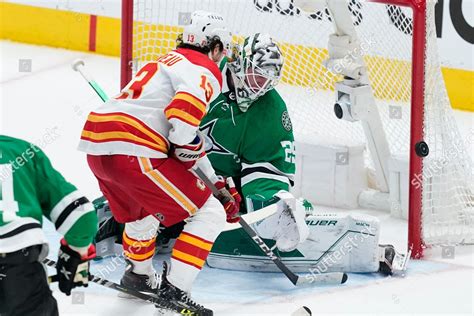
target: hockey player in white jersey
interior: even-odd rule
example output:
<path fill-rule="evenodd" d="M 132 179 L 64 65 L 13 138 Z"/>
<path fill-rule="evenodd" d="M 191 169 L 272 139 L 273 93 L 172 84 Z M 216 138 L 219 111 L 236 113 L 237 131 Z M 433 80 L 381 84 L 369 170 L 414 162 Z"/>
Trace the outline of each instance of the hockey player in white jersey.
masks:
<path fill-rule="evenodd" d="M 217 66 L 208 56 L 211 47 L 216 41 L 228 49 L 231 37 L 220 14 L 201 11 L 195 11 L 191 17 L 191 23 L 185 27 L 181 42 L 177 49 L 143 66 L 119 95 L 105 103 L 89 114 L 82 133 L 79 149 L 87 153 L 89 166 L 94 174 L 116 220 L 121 223 L 126 223 L 123 235 L 123 246 L 128 265 L 121 281 L 122 285 L 141 291 L 152 292 L 175 305 L 203 315 L 213 315 L 211 311 L 196 303 L 188 296 L 194 282 L 205 261 L 214 241 L 221 231 L 226 221 L 234 221 L 239 208 L 240 197 L 225 181 L 217 177 L 205 154 L 202 135 L 198 131 L 198 127 L 207 110 L 208 106 L 221 92 L 222 76 Z M 169 226 L 184 220 L 186 224 L 173 248 L 170 270 L 165 263 L 161 284 L 157 286 L 157 277 L 152 265 L 158 224 Z M 215 198 L 204 184 L 190 169 L 196 164 L 220 188 L 221 195 Z"/>

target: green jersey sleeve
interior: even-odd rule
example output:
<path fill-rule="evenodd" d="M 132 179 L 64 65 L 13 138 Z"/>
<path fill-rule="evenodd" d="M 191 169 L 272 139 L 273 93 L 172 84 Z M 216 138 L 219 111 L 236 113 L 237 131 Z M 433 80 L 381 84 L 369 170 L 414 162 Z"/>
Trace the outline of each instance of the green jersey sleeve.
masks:
<path fill-rule="evenodd" d="M 46 155 L 40 150 L 35 157 L 35 164 L 37 175 L 37 181 L 38 193 L 37 197 L 40 202 L 43 213 L 55 226 L 58 232 L 62 234 L 70 245 L 78 247 L 83 247 L 88 245 L 92 242 L 97 230 L 97 217 L 94 206 L 79 192 L 75 186 L 70 183 L 52 166 L 50 161 Z"/>
<path fill-rule="evenodd" d="M 285 103 L 275 89 L 271 90 L 261 97 L 251 106 L 246 115 L 255 122 L 247 125 L 245 133 L 242 155 L 241 186 L 243 197 L 261 200 L 267 200 L 273 197 L 275 193 L 281 190 L 288 191 L 293 184 L 295 168 L 294 140 L 291 121 Z"/>
<path fill-rule="evenodd" d="M 70 183 L 52 166 L 50 161 L 40 148 L 22 140 L 0 135 L 0 252 L 11 252 L 37 244 L 42 244 L 47 241 L 41 229 L 43 216 L 52 221 L 58 232 L 65 236 L 66 241 L 72 246 L 83 247 L 91 243 L 97 230 L 97 217 L 93 205 Z"/>

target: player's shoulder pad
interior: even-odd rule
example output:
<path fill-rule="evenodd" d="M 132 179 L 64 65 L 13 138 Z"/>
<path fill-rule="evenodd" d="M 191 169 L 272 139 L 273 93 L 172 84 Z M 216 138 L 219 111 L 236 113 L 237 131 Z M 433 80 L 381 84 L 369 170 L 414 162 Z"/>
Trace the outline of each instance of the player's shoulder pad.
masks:
<path fill-rule="evenodd" d="M 222 89 L 222 75 L 217 64 L 212 61 L 208 56 L 200 52 L 191 49 L 183 48 L 179 48 L 175 50 L 175 51 L 183 56 L 190 62 L 193 64 L 203 67 L 207 69 L 211 72 L 218 82 L 221 89 Z"/>

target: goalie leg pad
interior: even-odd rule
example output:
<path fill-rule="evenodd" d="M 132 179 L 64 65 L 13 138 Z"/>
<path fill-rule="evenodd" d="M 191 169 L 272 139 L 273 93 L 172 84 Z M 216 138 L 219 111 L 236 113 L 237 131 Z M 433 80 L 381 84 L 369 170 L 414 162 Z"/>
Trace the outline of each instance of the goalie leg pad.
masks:
<path fill-rule="evenodd" d="M 99 221 L 99 228 L 96 234 L 95 239 L 97 258 L 104 258 L 108 256 L 113 256 L 121 254 L 122 250 L 122 233 L 124 229 L 124 225 L 117 222 L 113 216 L 108 203 L 104 198 L 100 198 L 100 204 L 94 201 L 94 205 L 97 210 L 97 214 Z"/>
<path fill-rule="evenodd" d="M 361 214 L 315 214 L 307 217 L 306 222 L 310 230 L 310 235 L 305 243 L 297 248 L 305 254 L 311 254 L 311 256 L 319 256 L 318 263 L 315 268 L 321 272 L 337 271 L 358 272 L 375 272 L 379 270 L 379 253 L 378 246 L 380 226 L 379 220 L 375 217 Z"/>

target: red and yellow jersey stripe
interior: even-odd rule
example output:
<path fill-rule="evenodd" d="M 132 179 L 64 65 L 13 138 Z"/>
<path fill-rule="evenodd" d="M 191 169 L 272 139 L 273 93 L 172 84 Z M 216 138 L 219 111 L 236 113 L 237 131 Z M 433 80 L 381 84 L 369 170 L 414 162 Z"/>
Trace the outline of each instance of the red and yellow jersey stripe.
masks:
<path fill-rule="evenodd" d="M 206 103 L 189 93 L 185 92 L 178 92 L 174 97 L 170 103 L 165 109 L 165 114 L 167 119 L 170 120 L 174 118 L 184 122 L 196 128 L 200 123 L 206 112 Z"/>
<path fill-rule="evenodd" d="M 182 232 L 176 242 L 173 249 L 172 254 L 172 258 L 179 261 L 192 266 L 198 269 L 202 268 L 209 253 L 214 243 L 208 241 L 204 239 L 186 232 Z"/>
<path fill-rule="evenodd" d="M 170 146 L 166 138 L 149 127 L 144 123 L 138 119 L 130 115 L 120 112 L 109 113 L 103 114 L 91 112 L 88 117 L 81 135 L 82 140 L 98 143 L 104 143 L 114 141 L 120 141 L 127 142 L 142 146 L 167 154 Z"/>
<path fill-rule="evenodd" d="M 136 261 L 143 261 L 151 258 L 154 256 L 156 245 L 156 237 L 149 240 L 137 240 L 130 237 L 124 231 L 122 241 L 125 256 Z"/>

